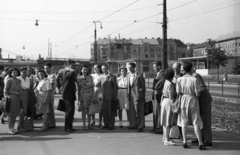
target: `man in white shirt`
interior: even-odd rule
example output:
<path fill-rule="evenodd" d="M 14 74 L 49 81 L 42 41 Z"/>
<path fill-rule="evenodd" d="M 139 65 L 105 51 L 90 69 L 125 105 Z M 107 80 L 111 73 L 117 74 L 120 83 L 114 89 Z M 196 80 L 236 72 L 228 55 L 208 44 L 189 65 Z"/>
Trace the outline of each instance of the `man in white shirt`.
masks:
<path fill-rule="evenodd" d="M 27 131 L 23 128 L 23 122 L 24 118 L 27 114 L 27 110 L 29 102 L 29 99 L 28 90 L 30 87 L 30 81 L 28 77 L 27 76 L 27 68 L 20 68 L 20 74 L 21 74 L 18 78 L 21 82 L 21 95 L 20 93 L 21 101 L 21 107 L 22 109 L 20 113 L 20 117 L 19 121 L 18 128 L 17 128 L 19 132 Z"/>

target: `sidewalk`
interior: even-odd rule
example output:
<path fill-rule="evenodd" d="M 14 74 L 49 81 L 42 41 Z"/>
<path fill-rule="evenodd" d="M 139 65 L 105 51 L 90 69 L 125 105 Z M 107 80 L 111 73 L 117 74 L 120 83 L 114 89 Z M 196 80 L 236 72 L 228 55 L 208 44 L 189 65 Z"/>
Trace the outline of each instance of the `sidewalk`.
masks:
<path fill-rule="evenodd" d="M 162 154 L 169 155 L 232 155 L 240 155 L 240 135 L 223 130 L 213 128 L 213 146 L 203 151 L 199 151 L 197 145 L 189 143 L 191 140 L 195 138 L 192 127 L 189 127 L 188 140 L 189 148 L 185 149 L 182 148 L 182 142 L 178 139 L 174 139 L 178 146 L 164 146 L 162 142 L 162 135 L 149 132 L 152 128 L 152 115 L 148 115 L 146 118 L 146 127 L 142 133 L 140 133 L 135 130 L 128 130 L 126 127 L 126 122 L 124 122 L 124 128 L 118 128 L 118 118 L 116 118 L 115 129 L 110 131 L 105 129 L 98 129 L 96 126 L 94 130 L 82 131 L 81 113 L 75 111 L 74 127 L 78 130 L 71 134 L 63 131 L 64 121 L 64 113 L 55 110 L 57 125 L 57 129 L 49 129 L 48 131 L 40 133 L 37 128 L 33 131 L 22 133 L 15 135 L 7 135 L 7 122 L 4 124 L 0 124 L 0 155 L 158 155 Z M 35 126 L 38 127 L 42 126 L 42 121 L 35 120 Z M 126 120 L 125 110 L 123 112 L 124 116 L 124 120 Z M 58 97 L 55 101 L 55 107 L 57 104 Z"/>

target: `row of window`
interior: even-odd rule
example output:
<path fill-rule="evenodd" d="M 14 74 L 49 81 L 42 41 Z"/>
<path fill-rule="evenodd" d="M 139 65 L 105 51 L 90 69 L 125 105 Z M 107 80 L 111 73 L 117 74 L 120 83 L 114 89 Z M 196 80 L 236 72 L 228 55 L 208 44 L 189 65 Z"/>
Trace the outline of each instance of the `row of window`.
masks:
<path fill-rule="evenodd" d="M 227 44 L 220 44 L 220 47 L 227 49 L 232 48 L 240 47 L 240 43 L 229 43 Z"/>

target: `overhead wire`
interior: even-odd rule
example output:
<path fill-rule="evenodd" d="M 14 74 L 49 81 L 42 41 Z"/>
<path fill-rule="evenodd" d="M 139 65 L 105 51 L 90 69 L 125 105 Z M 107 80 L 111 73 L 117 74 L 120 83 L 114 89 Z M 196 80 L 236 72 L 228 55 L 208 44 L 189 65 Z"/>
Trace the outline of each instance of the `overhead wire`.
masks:
<path fill-rule="evenodd" d="M 189 18 L 200 15 L 212 12 L 220 10 L 227 8 L 232 7 L 236 5 L 239 5 L 240 3 L 238 3 L 224 7 L 215 9 L 208 11 L 203 12 L 196 14 L 187 16 L 182 18 L 175 19 L 168 21 L 171 22 L 176 21 L 184 19 Z"/>

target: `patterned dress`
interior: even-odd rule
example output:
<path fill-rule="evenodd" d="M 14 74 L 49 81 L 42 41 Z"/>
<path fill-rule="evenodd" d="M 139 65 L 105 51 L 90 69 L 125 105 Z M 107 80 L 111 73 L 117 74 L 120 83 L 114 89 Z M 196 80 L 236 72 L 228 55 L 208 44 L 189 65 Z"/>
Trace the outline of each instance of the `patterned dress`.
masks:
<path fill-rule="evenodd" d="M 49 80 L 50 79 L 45 78 L 44 79 L 40 81 L 37 87 L 35 92 L 36 94 L 37 101 L 36 106 L 36 113 L 39 114 L 44 113 L 42 114 L 47 113 L 51 112 L 50 111 L 51 98 L 50 97 L 48 98 L 46 103 L 43 103 L 44 100 L 46 95 L 47 95 L 47 90 L 48 92 L 51 88 L 51 84 Z"/>
<path fill-rule="evenodd" d="M 82 77 L 84 76 L 80 76 L 77 78 L 77 82 L 79 86 L 79 96 L 80 106 L 82 106 L 84 112 L 87 112 L 88 111 L 88 107 L 92 104 L 93 100 L 93 88 L 85 88 L 88 86 L 92 86 L 94 85 L 93 81 L 92 76 Z"/>
<path fill-rule="evenodd" d="M 20 95 L 11 94 L 10 92 L 19 92 L 21 88 L 21 81 L 18 79 L 9 78 L 8 80 L 7 78 L 4 89 L 4 94 L 8 96 L 10 96 L 11 100 L 11 108 L 10 113 L 8 113 L 6 114 L 10 117 L 15 117 L 19 115 L 20 113 Z"/>

